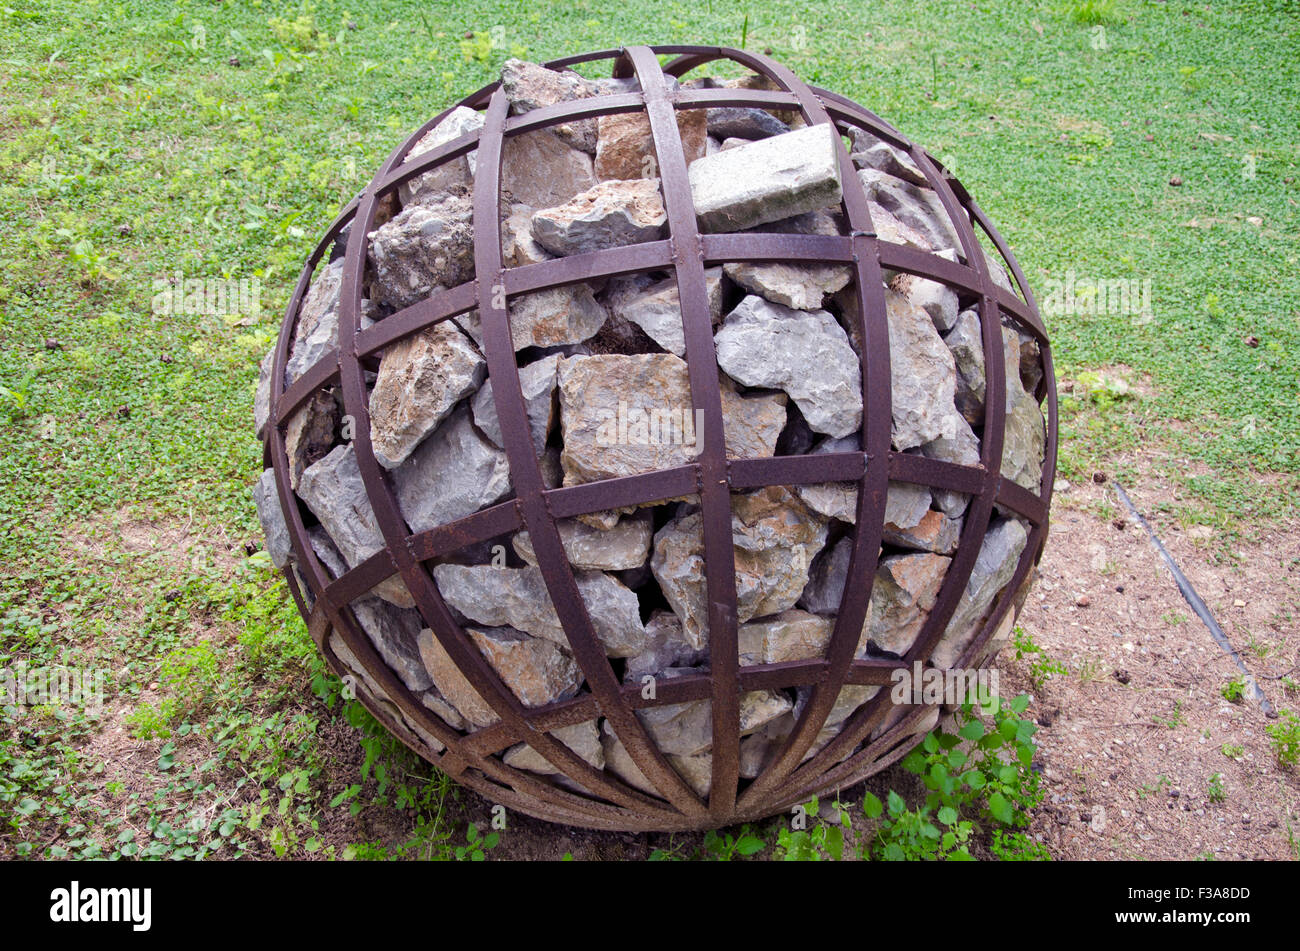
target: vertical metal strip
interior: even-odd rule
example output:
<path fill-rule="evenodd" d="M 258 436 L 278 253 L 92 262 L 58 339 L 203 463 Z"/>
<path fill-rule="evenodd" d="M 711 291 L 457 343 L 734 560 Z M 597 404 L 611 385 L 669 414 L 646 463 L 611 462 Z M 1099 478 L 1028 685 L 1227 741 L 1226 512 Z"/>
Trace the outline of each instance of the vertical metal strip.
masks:
<path fill-rule="evenodd" d="M 641 45 L 625 51 L 645 96 L 670 232 L 683 326 L 693 408 L 702 413 L 701 449 L 698 456 L 711 674 L 713 679 L 712 710 L 712 779 L 709 800 L 710 814 L 721 820 L 734 809 L 739 769 L 739 700 L 736 592 L 731 507 L 721 395 L 701 247 L 684 150 L 665 79 L 653 51 Z"/>

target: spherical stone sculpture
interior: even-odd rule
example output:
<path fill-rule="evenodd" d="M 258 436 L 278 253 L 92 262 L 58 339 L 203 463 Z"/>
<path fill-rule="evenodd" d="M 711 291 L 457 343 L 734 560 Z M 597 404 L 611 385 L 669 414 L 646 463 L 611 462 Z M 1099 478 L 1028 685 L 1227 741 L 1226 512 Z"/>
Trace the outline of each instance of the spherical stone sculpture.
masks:
<path fill-rule="evenodd" d="M 255 415 L 266 467 L 254 493 L 272 561 L 283 570 L 319 650 L 370 711 L 410 748 L 494 802 L 559 823 L 615 830 L 699 829 L 767 817 L 815 794 L 847 786 L 902 757 L 955 699 L 899 688 L 920 669 L 974 669 L 1005 643 L 1045 540 L 1055 460 L 1056 399 L 1048 339 L 1025 279 L 998 233 L 957 180 L 877 116 L 757 54 L 720 48 L 638 47 L 579 56 L 542 66 L 510 60 L 495 83 L 431 120 L 399 147 L 330 228 L 303 270 L 276 346 L 263 363 Z M 568 66 L 612 60 L 612 77 L 590 80 Z M 713 62 L 741 78 L 690 77 Z"/>

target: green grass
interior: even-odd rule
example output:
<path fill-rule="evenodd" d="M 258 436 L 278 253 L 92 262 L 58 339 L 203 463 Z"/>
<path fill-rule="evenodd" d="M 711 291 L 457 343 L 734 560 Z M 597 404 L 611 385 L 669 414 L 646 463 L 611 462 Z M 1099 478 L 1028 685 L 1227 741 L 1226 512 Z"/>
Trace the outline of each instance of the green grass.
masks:
<path fill-rule="evenodd" d="M 129 792 L 95 744 L 102 731 L 74 711 L 3 715 L 0 741 L 0 854 L 149 854 L 298 854 L 334 848 L 313 825 L 338 812 L 415 809 L 419 854 L 451 856 L 468 828 L 420 767 L 335 696 L 280 583 L 242 548 L 258 534 L 248 491 L 261 459 L 249 429 L 257 360 L 269 345 L 297 269 L 319 233 L 405 133 L 454 99 L 491 80 L 508 54 L 540 59 L 633 42 L 729 44 L 769 49 L 808 80 L 854 97 L 916 138 L 955 169 L 1010 241 L 1035 288 L 1066 277 L 1151 280 L 1155 320 L 1108 315 L 1049 317 L 1059 374 L 1073 386 L 1063 403 L 1062 474 L 1075 481 L 1096 470 L 1168 484 L 1178 517 L 1246 533 L 1296 514 L 1300 440 L 1297 201 L 1300 21 L 1294 3 L 979 3 L 971 5 L 821 2 L 600 4 L 495 2 L 123 3 L 35 0 L 0 13 L 0 663 L 95 665 L 111 671 L 108 701 L 154 749 L 156 781 Z M 218 317 L 154 315 L 155 282 L 178 272 L 189 278 L 259 279 L 262 312 Z M 354 760 L 324 751 L 311 737 L 338 728 L 368 744 Z M 393 834 L 378 844 L 359 828 L 350 855 L 400 854 L 409 842 Z M 123 532 L 132 525 L 159 542 L 142 548 Z M 129 821 L 115 796 L 137 796 Z M 183 556 L 170 539 L 199 541 Z"/>

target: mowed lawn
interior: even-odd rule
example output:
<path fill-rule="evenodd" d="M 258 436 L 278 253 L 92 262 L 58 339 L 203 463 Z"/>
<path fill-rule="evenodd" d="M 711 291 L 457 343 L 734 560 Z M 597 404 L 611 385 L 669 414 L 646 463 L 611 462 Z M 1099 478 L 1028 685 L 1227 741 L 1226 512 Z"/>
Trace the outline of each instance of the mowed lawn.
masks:
<path fill-rule="evenodd" d="M 0 11 L 0 668 L 63 665 L 106 671 L 104 716 L 69 707 L 4 708 L 0 718 L 0 856 L 445 856 L 466 842 L 467 800 L 387 737 L 326 672 L 264 554 L 249 493 L 262 453 L 250 430 L 257 361 L 273 341 L 288 294 L 316 237 L 400 139 L 430 115 L 494 78 L 509 55 L 541 60 L 631 43 L 701 43 L 767 50 L 809 81 L 853 97 L 898 126 L 956 171 L 1007 238 L 1040 298 L 1073 281 L 1074 306 L 1046 315 L 1062 385 L 1061 478 L 1079 482 L 1098 470 L 1168 488 L 1160 521 L 1211 526 L 1226 545 L 1294 519 L 1300 494 L 1300 187 L 1300 10 L 1295 3 L 787 2 L 505 2 L 129 3 L 34 0 Z M 204 316 L 159 306 L 160 289 L 176 277 L 257 282 L 260 304 Z M 1088 286 L 1149 288 L 1149 307 L 1095 309 Z"/>

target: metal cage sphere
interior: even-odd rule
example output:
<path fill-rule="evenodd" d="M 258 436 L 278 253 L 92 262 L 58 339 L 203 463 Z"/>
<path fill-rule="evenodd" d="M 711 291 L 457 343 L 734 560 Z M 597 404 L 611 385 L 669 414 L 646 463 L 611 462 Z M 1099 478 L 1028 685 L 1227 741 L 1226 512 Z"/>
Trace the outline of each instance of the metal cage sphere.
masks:
<path fill-rule="evenodd" d="M 1046 539 L 1057 442 L 1056 392 L 1048 337 L 1024 275 L 997 231 L 960 183 L 926 152 L 880 118 L 845 98 L 801 82 L 789 69 L 760 54 L 718 47 L 642 46 L 585 54 L 545 64 L 553 70 L 595 60 L 612 60 L 613 91 L 512 114 L 500 83 L 485 87 L 458 104 L 482 112 L 482 127 L 408 158 L 413 146 L 452 110 L 428 122 L 396 149 L 328 230 L 301 273 L 269 365 L 269 421 L 263 428 L 265 483 L 281 510 L 288 541 L 284 574 L 316 646 L 374 716 L 416 753 L 493 802 L 545 820 L 588 828 L 635 831 L 711 828 L 768 817 L 812 796 L 848 786 L 900 759 L 935 722 L 943 704 L 892 697 L 893 674 L 930 663 L 973 573 L 992 519 L 1015 518 L 1028 534 L 1013 571 L 945 668 L 979 665 L 1006 638 Z M 575 485 L 547 486 L 532 442 L 506 300 L 556 287 L 648 271 L 669 272 L 677 283 L 692 404 L 701 421 L 701 449 L 691 464 Z M 724 446 L 720 387 L 705 269 L 726 262 L 837 262 L 852 270 L 862 403 L 860 450 L 730 459 Z M 476 311 L 513 491 L 503 500 L 447 524 L 412 533 L 371 443 L 368 380 L 386 349 L 437 324 Z M 1002 399 L 987 399 L 977 463 L 961 464 L 891 447 L 891 352 L 885 293 L 885 272 L 937 281 L 975 302 L 987 394 L 1004 390 L 1003 327 L 1009 328 L 1042 359 L 1028 393 L 1047 415 L 1038 492 L 1002 474 L 1007 409 Z M 695 498 L 702 527 L 710 663 L 645 688 L 639 680 L 624 682 L 599 641 L 558 530 L 559 519 L 683 497 Z M 667 219 L 667 237 L 511 267 L 502 262 L 500 204 L 503 147 L 512 136 L 617 113 L 646 115 Z M 847 584 L 822 656 L 768 663 L 740 663 L 732 500 L 733 492 L 851 482 L 857 491 Z M 801 125 L 834 124 L 842 189 L 840 233 L 702 232 L 694 209 L 677 110 L 755 107 L 797 114 Z M 457 552 L 525 530 L 584 687 L 572 696 L 529 707 L 505 685 L 439 591 L 432 569 Z M 472 277 L 371 322 L 363 311 L 369 247 L 378 219 L 402 184 L 475 153 L 472 187 Z M 881 556 L 887 493 L 892 481 L 963 495 L 968 501 L 955 550 L 914 643 L 902 653 L 862 656 L 858 649 Z M 297 413 L 326 391 L 335 394 L 383 548 L 341 571 L 326 564 L 312 544 L 312 514 L 299 499 L 285 435 Z M 408 590 L 424 626 L 493 715 L 490 725 L 455 729 L 413 691 L 359 626 L 354 603 L 394 575 Z M 869 199 L 842 137 L 862 129 L 908 158 L 951 220 L 957 252 L 943 257 L 878 234 Z M 332 250 L 343 252 L 335 338 L 286 386 L 286 368 L 313 275 Z M 691 777 L 682 757 L 664 753 L 642 719 L 648 709 L 704 702 L 711 718 L 708 775 Z M 789 714 L 793 725 L 754 775 L 742 776 L 742 700 L 756 690 L 801 698 Z M 639 785 L 582 757 L 554 735 L 557 730 L 600 721 L 644 780 Z M 717 60 L 731 61 L 765 78 L 749 86 L 677 82 L 692 69 Z M 879 687 L 828 736 L 822 730 L 845 686 Z M 523 743 L 550 772 L 511 766 L 502 755 Z M 998 279 L 997 254 L 1015 279 Z"/>

